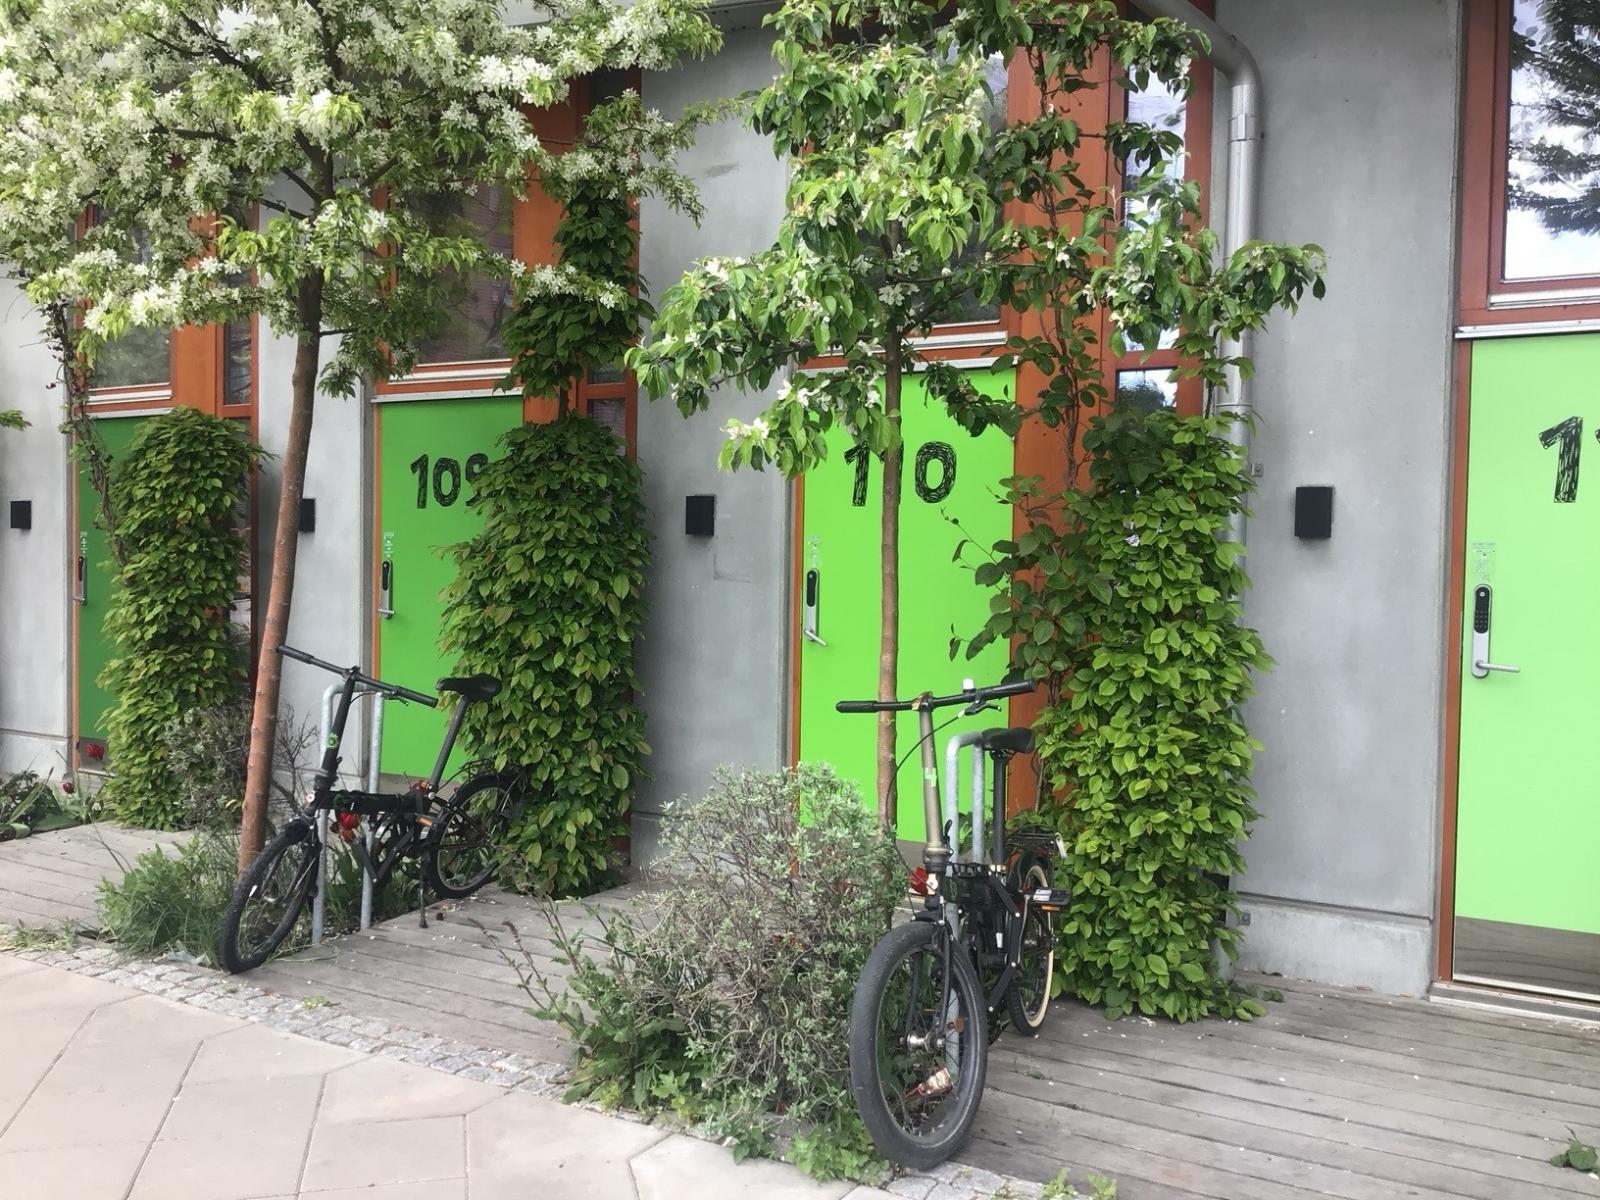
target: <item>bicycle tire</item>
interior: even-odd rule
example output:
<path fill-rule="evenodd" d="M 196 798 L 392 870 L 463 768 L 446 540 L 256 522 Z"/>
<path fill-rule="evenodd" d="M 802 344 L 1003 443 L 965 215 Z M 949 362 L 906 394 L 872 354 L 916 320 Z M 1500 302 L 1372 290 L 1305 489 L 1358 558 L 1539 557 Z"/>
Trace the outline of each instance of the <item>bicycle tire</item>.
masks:
<path fill-rule="evenodd" d="M 513 785 L 499 774 L 477 776 L 463 783 L 433 820 L 422 865 L 427 883 L 436 895 L 447 898 L 464 898 L 478 891 L 492 879 L 498 866 L 497 848 L 503 845 L 517 806 Z M 448 856 L 463 850 L 477 857 L 465 875 L 450 873 L 448 879 L 440 864 L 441 851 Z M 487 813 L 473 814 L 473 801 L 481 793 L 492 788 L 500 792 L 500 798 Z M 457 830 L 473 829 L 475 843 L 468 847 L 455 847 L 451 841 Z"/>
<path fill-rule="evenodd" d="M 894 928 L 872 949 L 852 999 L 848 1043 L 852 1092 L 863 1123 L 880 1153 L 899 1166 L 927 1170 L 949 1159 L 966 1140 L 981 1101 L 988 1056 L 987 1015 L 980 982 L 965 950 L 953 941 L 950 946 L 951 982 L 949 998 L 957 1007 L 953 1017 L 948 1008 L 939 1026 L 944 1041 L 935 1049 L 940 1057 L 895 1071 L 899 1078 L 884 1079 L 886 1043 L 879 1037 L 885 1022 L 885 1003 L 903 964 L 914 961 L 928 966 L 933 973 L 924 980 L 912 965 L 912 987 L 924 995 L 936 994 L 942 974 L 941 926 L 931 921 L 913 921 Z M 904 1104 L 946 1094 L 931 1088 L 941 1072 L 922 1073 L 940 1060 L 947 1075 L 952 1060 L 950 1041 L 955 1040 L 956 1076 L 946 1098 L 934 1110 L 935 1118 L 925 1128 L 909 1129 L 891 1108 L 887 1092 L 895 1092 Z M 901 1084 L 920 1077 L 916 1086 L 907 1091 Z"/>
<path fill-rule="evenodd" d="M 284 860 L 298 845 L 307 844 L 306 854 L 314 856 L 315 837 L 309 821 L 299 817 L 285 826 L 258 854 L 237 882 L 219 932 L 217 950 L 218 962 L 227 972 L 234 974 L 253 969 L 268 960 L 289 935 L 304 910 L 315 881 L 314 862 L 307 871 L 305 863 L 298 864 L 301 869 L 292 882 L 284 913 L 262 942 L 246 948 L 239 945 L 246 910 L 267 884 Z"/>
<path fill-rule="evenodd" d="M 1018 975 L 1006 992 L 1008 1012 L 1013 1028 L 1030 1036 L 1036 1035 L 1042 1027 L 1048 1012 L 1053 975 L 1054 932 L 1049 915 L 1029 904 L 1021 934 L 1023 945 Z M 1031 989 L 1035 994 L 1032 998 L 1024 995 L 1024 974 L 1029 968 L 1028 941 L 1030 930 L 1037 932 L 1041 930 L 1046 951 L 1042 981 Z M 1051 876 L 1047 863 L 1030 856 L 1018 863 L 1018 891 L 1025 895 L 1037 888 L 1051 888 Z"/>

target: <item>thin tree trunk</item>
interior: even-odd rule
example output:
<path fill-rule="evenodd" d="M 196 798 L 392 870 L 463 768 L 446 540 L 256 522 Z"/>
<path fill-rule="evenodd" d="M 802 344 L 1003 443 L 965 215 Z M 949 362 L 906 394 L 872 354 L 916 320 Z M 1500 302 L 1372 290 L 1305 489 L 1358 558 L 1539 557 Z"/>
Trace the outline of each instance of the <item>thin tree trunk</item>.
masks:
<path fill-rule="evenodd" d="M 881 613 L 878 699 L 896 700 L 899 636 L 899 518 L 903 445 L 898 439 L 884 457 L 881 524 Z M 896 713 L 880 713 L 877 746 L 877 777 L 880 819 L 889 830 L 897 830 L 896 741 Z M 904 357 L 898 328 L 889 330 L 884 357 L 884 399 L 886 416 L 899 434 Z"/>
<path fill-rule="evenodd" d="M 264 841 L 266 812 L 272 776 L 280 691 L 282 658 L 277 651 L 286 639 L 291 606 L 298 544 L 299 507 L 303 491 L 312 425 L 319 360 L 322 305 L 322 277 L 316 272 L 301 286 L 299 306 L 302 331 L 297 340 L 291 387 L 291 411 L 283 463 L 269 590 L 257 668 L 238 864 L 242 873 L 260 849 Z"/>

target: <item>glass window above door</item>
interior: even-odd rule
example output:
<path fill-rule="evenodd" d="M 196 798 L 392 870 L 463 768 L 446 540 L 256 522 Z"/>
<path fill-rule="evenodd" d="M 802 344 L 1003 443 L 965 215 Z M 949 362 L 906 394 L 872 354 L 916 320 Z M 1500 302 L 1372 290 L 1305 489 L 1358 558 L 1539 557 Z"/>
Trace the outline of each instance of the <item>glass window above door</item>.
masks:
<path fill-rule="evenodd" d="M 1600 275 L 1600 6 L 1581 0 L 1515 0 L 1510 7 L 1509 77 L 1503 270 L 1505 280 L 1560 279 Z"/>
<path fill-rule="evenodd" d="M 439 329 L 421 345 L 420 363 L 443 363 L 493 361 L 506 358 L 502 329 L 512 307 L 511 281 L 473 272 L 445 271 L 439 283 L 446 317 Z M 452 193 L 431 197 L 429 218 L 436 232 L 476 232 L 490 249 L 510 257 L 513 250 L 513 198 L 503 190 L 483 188 L 471 193 Z"/>

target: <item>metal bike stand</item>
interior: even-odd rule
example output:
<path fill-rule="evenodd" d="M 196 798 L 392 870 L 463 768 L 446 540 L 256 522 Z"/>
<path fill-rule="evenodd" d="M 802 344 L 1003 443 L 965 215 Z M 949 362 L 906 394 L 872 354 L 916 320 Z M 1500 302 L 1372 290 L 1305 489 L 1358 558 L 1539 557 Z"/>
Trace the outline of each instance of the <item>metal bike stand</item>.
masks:
<path fill-rule="evenodd" d="M 320 944 L 324 935 L 327 866 L 326 855 L 331 813 L 325 809 L 318 812 L 316 816 L 320 847 L 317 868 L 317 889 L 313 901 L 311 919 L 311 943 Z M 366 791 L 378 792 L 385 695 L 370 689 L 361 689 L 356 696 L 373 695 L 369 740 Z M 326 747 L 331 733 L 334 703 L 342 685 L 330 685 L 323 694 L 320 746 Z M 365 931 L 371 924 L 373 893 L 373 880 L 370 871 L 363 864 L 359 929 Z M 373 832 L 370 818 L 362 818 L 363 836 L 370 863 L 373 846 Z"/>
<path fill-rule="evenodd" d="M 986 754 L 979 744 L 983 736 L 982 731 L 971 731 L 950 737 L 946 744 L 944 784 L 944 817 L 949 826 L 953 859 L 960 861 L 962 857 L 959 836 L 959 786 L 958 771 L 960 751 L 967 746 L 973 746 L 971 773 L 972 799 L 972 846 L 969 861 L 983 861 L 985 850 L 985 807 Z"/>

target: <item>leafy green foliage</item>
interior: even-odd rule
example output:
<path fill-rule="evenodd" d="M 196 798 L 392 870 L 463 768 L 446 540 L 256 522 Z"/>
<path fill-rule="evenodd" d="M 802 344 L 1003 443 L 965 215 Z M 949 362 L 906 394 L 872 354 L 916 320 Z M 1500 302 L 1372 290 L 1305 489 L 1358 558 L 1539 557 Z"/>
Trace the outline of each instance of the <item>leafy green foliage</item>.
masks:
<path fill-rule="evenodd" d="M 28 836 L 32 833 L 63 828 L 80 823 L 72 805 L 64 802 L 67 798 L 47 779 L 30 770 L 25 770 L 0 780 L 0 841 Z"/>
<path fill-rule="evenodd" d="M 1040 1200 L 1116 1200 L 1117 1188 L 1115 1180 L 1107 1177 L 1092 1173 L 1087 1177 L 1091 1191 L 1086 1195 L 1071 1184 L 1067 1173 L 1064 1169 L 1055 1179 L 1045 1185 L 1040 1195 Z"/>
<path fill-rule="evenodd" d="M 1117 1015 L 1133 1011 L 1188 1020 L 1214 1013 L 1258 1015 L 1261 1006 L 1218 978 L 1212 942 L 1233 954 L 1238 933 L 1223 922 L 1235 903 L 1226 878 L 1244 867 L 1238 844 L 1257 815 L 1247 781 L 1254 747 L 1240 713 L 1252 689 L 1252 671 L 1270 665 L 1255 632 L 1241 625 L 1240 597 L 1247 586 L 1237 544 L 1219 540 L 1230 514 L 1242 511 L 1250 486 L 1238 450 L 1221 438 L 1227 419 L 1126 412 L 1095 419 L 1083 440 L 1090 457 L 1090 489 L 1045 499 L 1034 480 L 1013 480 L 1012 501 L 1029 511 L 1030 525 L 1017 541 L 999 543 L 995 560 L 978 568 L 978 583 L 998 586 L 994 614 L 972 650 L 998 638 L 1011 641 L 1023 671 L 1050 684 L 1050 701 L 1035 726 L 1044 778 L 1070 856 L 1061 877 L 1072 880 L 1074 903 L 1058 922 L 1057 979 L 1061 987 Z"/>
<path fill-rule="evenodd" d="M 118 534 L 128 555 L 118 568 L 118 586 L 106 613 L 105 628 L 116 649 L 100 680 L 116 697 L 107 719 L 109 749 L 115 773 L 101 797 L 110 814 L 123 822 L 150 828 L 177 828 L 184 816 L 168 767 L 165 731 L 188 712 L 237 700 L 245 684 L 245 648 L 228 615 L 246 559 L 246 545 L 239 528 L 252 468 L 262 453 L 243 436 L 238 425 L 183 406 L 145 422 L 113 469 L 110 489 L 118 515 Z"/>
<path fill-rule="evenodd" d="M 559 1022 L 579 1047 L 570 1082 L 572 1095 L 650 1112 L 666 1108 L 733 1142 L 737 1153 L 763 1153 L 771 1146 L 775 1113 L 801 1125 L 788 1150 L 792 1160 L 813 1175 L 876 1181 L 883 1174 L 851 1099 L 843 1024 L 861 968 L 903 894 L 903 868 L 891 839 L 862 806 L 856 789 L 825 767 L 803 765 L 790 772 L 719 774 L 717 789 L 700 801 L 675 804 L 664 820 L 662 886 L 634 910 L 606 922 L 599 951 L 555 928 L 558 953 L 571 974 L 556 982 L 525 947 L 522 961 L 511 959 L 541 1018 Z"/>
<path fill-rule="evenodd" d="M 463 732 L 475 756 L 524 767 L 530 800 L 510 835 L 506 863 L 510 881 L 521 890 L 564 895 L 592 892 L 609 878 L 634 785 L 644 774 L 644 721 L 635 699 L 634 644 L 641 629 L 649 536 L 644 527 L 640 472 L 605 427 L 570 415 L 551 424 L 523 426 L 504 435 L 505 456 L 486 468 L 478 479 L 478 501 L 484 520 L 478 535 L 452 549 L 459 573 L 446 589 L 442 647 L 459 655 L 458 671 L 496 674 L 504 686 L 493 702 L 469 708 Z"/>
<path fill-rule="evenodd" d="M 1552 1166 L 1568 1168 L 1587 1173 L 1593 1173 L 1600 1168 L 1600 1152 L 1594 1147 L 1582 1141 L 1575 1132 L 1569 1129 L 1569 1146 L 1549 1160 Z"/>
<path fill-rule="evenodd" d="M 225 835 L 202 833 L 182 844 L 175 855 L 156 847 L 139 856 L 121 879 L 106 879 L 100 885 L 98 906 L 103 930 L 126 954 L 145 957 L 175 952 L 198 961 L 208 961 L 221 921 L 232 894 L 236 874 L 237 848 L 235 841 Z"/>
<path fill-rule="evenodd" d="M 0 410 L 0 428 L 15 429 L 20 430 L 28 427 L 29 423 L 19 410 Z"/>

